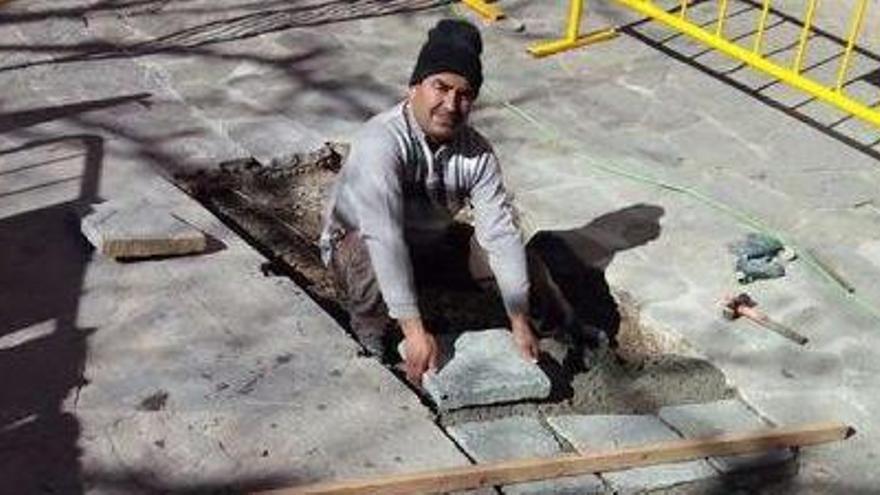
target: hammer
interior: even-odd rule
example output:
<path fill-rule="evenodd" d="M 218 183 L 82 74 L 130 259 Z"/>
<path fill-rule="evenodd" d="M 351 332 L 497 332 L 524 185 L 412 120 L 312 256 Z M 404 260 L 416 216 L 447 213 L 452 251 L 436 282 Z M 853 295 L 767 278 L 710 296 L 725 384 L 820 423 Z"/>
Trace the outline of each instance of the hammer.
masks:
<path fill-rule="evenodd" d="M 722 314 L 726 320 L 734 320 L 742 316 L 749 319 L 757 324 L 778 334 L 800 345 L 804 345 L 808 342 L 808 338 L 785 326 L 777 322 L 771 320 L 765 315 L 756 309 L 757 303 L 746 293 L 741 293 L 734 297 L 727 297 L 723 302 Z"/>

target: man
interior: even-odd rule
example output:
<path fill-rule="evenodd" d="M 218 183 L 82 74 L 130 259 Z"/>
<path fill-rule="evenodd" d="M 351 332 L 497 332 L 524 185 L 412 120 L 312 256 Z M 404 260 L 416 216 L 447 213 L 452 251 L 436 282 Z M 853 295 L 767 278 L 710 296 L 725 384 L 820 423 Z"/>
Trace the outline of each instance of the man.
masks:
<path fill-rule="evenodd" d="M 511 323 L 512 334 L 524 358 L 536 361 L 539 349 L 529 321 L 529 282 L 525 252 L 502 181 L 498 161 L 486 140 L 466 123 L 482 83 L 481 38 L 478 29 L 464 21 L 442 20 L 430 31 L 411 76 L 408 97 L 401 103 L 368 121 L 355 136 L 347 161 L 338 177 L 327 211 L 321 238 L 322 253 L 340 288 L 354 333 L 371 352 L 383 355 L 385 338 L 397 319 L 405 340 L 407 377 L 418 384 L 424 372 L 437 366 L 438 352 L 437 342 L 423 320 L 419 308 L 413 262 L 414 253 L 437 250 L 446 242 L 454 214 L 469 203 L 473 210 L 477 243 L 470 255 L 478 259 L 483 248 Z"/>

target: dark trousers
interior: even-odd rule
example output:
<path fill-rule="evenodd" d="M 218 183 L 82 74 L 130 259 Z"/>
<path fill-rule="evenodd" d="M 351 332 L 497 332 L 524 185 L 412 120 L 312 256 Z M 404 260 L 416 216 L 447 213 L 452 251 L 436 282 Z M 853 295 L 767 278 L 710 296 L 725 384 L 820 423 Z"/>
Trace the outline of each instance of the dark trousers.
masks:
<path fill-rule="evenodd" d="M 378 284 L 365 243 L 356 232 L 349 232 L 334 245 L 330 268 L 336 283 L 337 292 L 349 314 L 352 331 L 364 346 L 373 354 L 386 358 L 386 344 L 398 334 L 399 330 L 389 314 Z M 410 248 L 410 255 L 417 287 L 434 286 L 453 287 L 464 282 L 476 283 L 481 289 L 498 292 L 488 261 L 487 253 L 476 242 L 472 227 L 465 224 L 455 224 L 443 239 L 427 248 Z M 530 283 L 529 299 L 531 316 L 541 322 L 540 328 L 549 329 L 566 325 L 573 317 L 573 310 L 550 277 L 549 272 L 539 256 L 527 249 L 527 260 Z"/>

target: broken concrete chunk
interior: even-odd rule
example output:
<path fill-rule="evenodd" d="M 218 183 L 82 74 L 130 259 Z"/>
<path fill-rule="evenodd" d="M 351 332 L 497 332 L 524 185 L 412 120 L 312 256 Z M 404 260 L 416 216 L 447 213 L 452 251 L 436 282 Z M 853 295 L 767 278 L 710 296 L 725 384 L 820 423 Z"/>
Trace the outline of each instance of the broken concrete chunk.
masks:
<path fill-rule="evenodd" d="M 551 382 L 537 364 L 526 361 L 517 347 L 509 330 L 501 328 L 464 333 L 457 336 L 439 336 L 438 341 L 445 361 L 437 373 L 427 373 L 423 380 L 424 388 L 440 409 L 450 410 L 469 406 L 545 398 L 550 394 Z"/>
<path fill-rule="evenodd" d="M 133 203 L 119 204 L 111 202 L 93 206 L 95 211 L 82 219 L 81 226 L 82 233 L 101 254 L 114 258 L 136 258 L 158 256 L 181 255 L 202 252 L 207 248 L 207 239 L 204 233 L 178 218 L 168 209 L 142 201 Z"/>
<path fill-rule="evenodd" d="M 563 438 L 575 447 L 578 452 L 584 454 L 591 452 L 679 439 L 678 435 L 655 416 L 639 415 L 570 415 L 547 418 L 549 425 Z M 705 460 L 692 461 L 630 469 L 600 474 L 610 484 L 615 493 L 637 493 L 650 490 L 657 490 L 717 476 L 717 472 Z"/>
<path fill-rule="evenodd" d="M 750 410 L 743 402 L 734 399 L 701 404 L 694 404 L 661 408 L 659 415 L 661 419 L 688 438 L 703 437 L 726 433 L 741 433 L 763 429 L 771 426 Z M 789 461 L 794 458 L 790 450 L 784 449 L 770 451 L 761 454 L 715 457 L 709 458 L 710 463 L 723 472 L 727 473 L 749 469 L 759 469 Z"/>
<path fill-rule="evenodd" d="M 479 462 L 491 462 L 507 460 L 554 456 L 561 453 L 561 448 L 549 430 L 542 425 L 539 420 L 529 417 L 510 417 L 492 421 L 467 423 L 449 427 L 448 432 L 469 455 Z M 583 476 L 563 477 L 504 486 L 501 491 L 509 495 L 572 495 L 604 493 L 604 485 L 596 475 L 588 474 Z"/>

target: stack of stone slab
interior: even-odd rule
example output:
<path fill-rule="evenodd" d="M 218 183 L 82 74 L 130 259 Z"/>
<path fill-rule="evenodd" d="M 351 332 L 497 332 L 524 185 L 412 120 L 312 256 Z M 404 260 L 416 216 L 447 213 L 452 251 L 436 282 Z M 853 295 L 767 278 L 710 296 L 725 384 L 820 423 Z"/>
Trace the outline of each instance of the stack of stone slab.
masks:
<path fill-rule="evenodd" d="M 737 399 L 710 403 L 661 408 L 658 415 L 572 415 L 549 417 L 544 421 L 529 417 L 510 417 L 492 421 L 467 423 L 449 427 L 448 432 L 470 456 L 479 462 L 487 462 L 555 455 L 572 450 L 582 454 L 684 438 L 703 437 L 724 432 L 743 432 L 771 426 Z M 610 493 L 642 493 L 697 482 L 719 482 L 728 475 L 741 473 L 754 469 L 762 469 L 794 459 L 790 451 L 784 450 L 758 455 L 728 456 L 594 474 L 523 483 L 502 487 L 503 494 L 551 495 Z"/>

